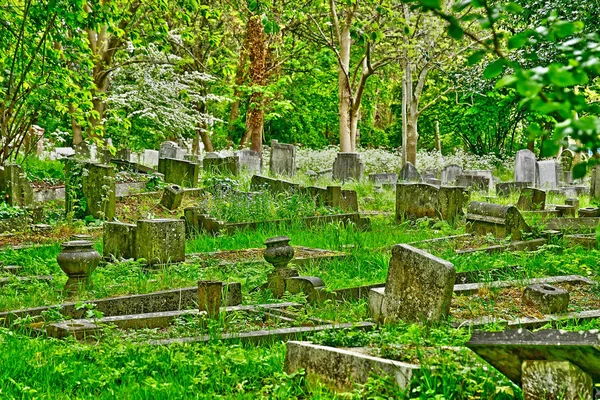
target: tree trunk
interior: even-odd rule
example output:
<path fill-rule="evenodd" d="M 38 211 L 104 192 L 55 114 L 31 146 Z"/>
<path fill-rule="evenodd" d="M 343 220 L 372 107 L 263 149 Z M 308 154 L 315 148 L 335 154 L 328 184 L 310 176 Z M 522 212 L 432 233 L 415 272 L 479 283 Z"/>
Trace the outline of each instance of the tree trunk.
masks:
<path fill-rule="evenodd" d="M 231 106 L 229 118 L 228 137 L 228 141 L 233 141 L 232 135 L 234 128 L 234 123 L 239 116 L 240 98 L 241 94 L 240 87 L 244 82 L 245 76 L 245 68 L 248 56 L 248 35 L 247 31 L 238 57 L 238 61 L 236 69 L 235 81 L 234 98 L 235 99 Z"/>
<path fill-rule="evenodd" d="M 436 121 L 435 124 L 435 144 L 436 150 L 440 152 L 441 154 L 441 142 L 439 126 L 439 121 Z"/>
<path fill-rule="evenodd" d="M 406 161 L 416 165 L 416 159 L 418 136 L 418 131 L 417 127 L 418 115 L 413 112 L 408 112 L 407 131 L 407 136 L 406 157 Z"/>
<path fill-rule="evenodd" d="M 266 82 L 266 37 L 260 16 L 253 16 L 249 19 L 247 29 L 250 63 L 250 73 L 251 81 L 253 86 L 265 86 Z M 246 116 L 246 135 L 252 142 L 251 149 L 258 152 L 262 155 L 262 147 L 264 123 L 264 113 L 263 94 L 259 91 L 255 91 L 250 98 L 250 102 Z"/>
<path fill-rule="evenodd" d="M 350 55 L 351 39 L 349 26 L 345 26 L 341 31 L 340 44 L 340 56 L 338 68 L 339 105 L 339 116 L 340 152 L 354 152 L 354 147 L 352 137 L 352 127 L 353 125 L 351 120 L 352 100 L 349 84 L 348 77 L 350 61 Z"/>

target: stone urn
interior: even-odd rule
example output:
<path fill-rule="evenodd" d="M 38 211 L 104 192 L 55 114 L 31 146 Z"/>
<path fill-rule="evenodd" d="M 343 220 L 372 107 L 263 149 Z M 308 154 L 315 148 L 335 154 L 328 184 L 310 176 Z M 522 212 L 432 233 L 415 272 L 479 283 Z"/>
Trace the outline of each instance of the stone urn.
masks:
<path fill-rule="evenodd" d="M 274 271 L 268 275 L 267 282 L 267 288 L 271 290 L 275 298 L 279 298 L 282 297 L 285 291 L 285 281 L 287 278 L 299 276 L 298 272 L 288 267 L 287 266 L 294 256 L 294 248 L 289 243 L 291 239 L 286 236 L 281 236 L 279 237 L 270 238 L 265 241 L 266 248 L 263 255 L 263 256 L 266 261 L 274 266 Z"/>
<path fill-rule="evenodd" d="M 68 278 L 65 288 L 65 292 L 72 294 L 77 292 L 80 288 L 85 288 L 88 284 L 90 275 L 97 267 L 102 256 L 94 249 L 92 241 L 80 240 L 75 240 L 63 243 L 61 252 L 57 255 L 57 262 L 62 270 L 67 274 Z"/>

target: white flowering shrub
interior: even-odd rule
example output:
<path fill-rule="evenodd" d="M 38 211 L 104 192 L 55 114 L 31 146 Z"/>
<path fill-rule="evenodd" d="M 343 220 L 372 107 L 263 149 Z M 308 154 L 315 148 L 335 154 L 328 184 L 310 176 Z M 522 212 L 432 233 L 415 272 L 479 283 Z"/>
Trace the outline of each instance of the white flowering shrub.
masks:
<path fill-rule="evenodd" d="M 455 164 L 469 170 L 498 170 L 509 171 L 514 168 L 514 158 L 500 158 L 493 154 L 479 156 L 468 153 L 461 149 L 457 149 L 453 154 L 442 155 L 440 152 L 434 151 L 419 150 L 417 154 L 417 169 L 422 172 L 436 170 L 441 171 L 446 165 Z M 394 172 L 398 173 L 402 167 L 400 150 L 390 151 L 383 149 L 358 149 L 365 164 L 365 175 L 376 173 Z M 296 166 L 299 172 L 305 172 L 309 170 L 318 171 L 332 168 L 333 164 L 338 152 L 338 147 L 331 146 L 324 149 L 318 150 L 303 148 L 297 148 Z M 268 165 L 268 151 L 264 151 L 263 158 L 265 165 Z"/>

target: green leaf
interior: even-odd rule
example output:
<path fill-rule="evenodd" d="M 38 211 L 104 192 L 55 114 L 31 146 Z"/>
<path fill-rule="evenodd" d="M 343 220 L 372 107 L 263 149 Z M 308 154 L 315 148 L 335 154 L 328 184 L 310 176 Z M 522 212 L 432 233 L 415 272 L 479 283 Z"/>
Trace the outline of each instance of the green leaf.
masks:
<path fill-rule="evenodd" d="M 582 178 L 586 175 L 587 171 L 587 162 L 582 162 L 573 166 L 572 171 L 572 175 L 573 179 L 578 179 Z"/>
<path fill-rule="evenodd" d="M 516 83 L 516 88 L 518 93 L 523 96 L 527 98 L 532 98 L 538 95 L 542 89 L 543 85 L 534 81 L 530 80 L 522 80 Z"/>
<path fill-rule="evenodd" d="M 523 7 L 516 3 L 512 2 L 510 2 L 504 6 L 505 10 L 510 13 L 518 14 L 524 12 Z"/>
<path fill-rule="evenodd" d="M 499 59 L 489 64 L 484 71 L 484 77 L 489 78 L 493 78 L 501 74 L 507 62 L 505 59 Z"/>
<path fill-rule="evenodd" d="M 522 32 L 520 33 L 515 35 L 509 39 L 507 44 L 509 49 L 517 49 L 522 47 L 526 44 L 528 43 L 529 33 L 527 32 Z"/>
<path fill-rule="evenodd" d="M 548 72 L 548 76 L 551 83 L 559 87 L 568 87 L 576 85 L 577 81 L 572 73 L 562 66 L 556 65 L 550 65 Z"/>
<path fill-rule="evenodd" d="M 541 157 L 548 157 L 553 156 L 557 154 L 560 148 L 560 146 L 555 142 L 551 140 L 544 140 L 542 143 L 542 147 L 540 153 Z"/>
<path fill-rule="evenodd" d="M 478 63 L 482 60 L 486 53 L 485 51 L 481 50 L 477 51 L 476 51 L 469 56 L 467 60 L 468 64 L 470 65 L 474 65 Z"/>
<path fill-rule="evenodd" d="M 518 78 L 514 75 L 506 75 L 496 82 L 495 87 L 497 89 L 508 86 L 510 86 L 514 83 L 518 81 Z"/>
<path fill-rule="evenodd" d="M 454 39 L 460 39 L 464 36 L 464 32 L 462 28 L 457 24 L 451 23 L 448 27 L 448 35 Z"/>
<path fill-rule="evenodd" d="M 427 8 L 434 9 L 441 9 L 441 0 L 420 0 L 420 4 L 425 7 Z"/>

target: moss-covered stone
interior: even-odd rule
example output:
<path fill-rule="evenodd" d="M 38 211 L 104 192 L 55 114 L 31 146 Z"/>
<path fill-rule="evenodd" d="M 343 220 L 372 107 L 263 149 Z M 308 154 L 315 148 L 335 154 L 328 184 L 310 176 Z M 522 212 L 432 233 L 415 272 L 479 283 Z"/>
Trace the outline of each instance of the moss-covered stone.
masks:
<path fill-rule="evenodd" d="M 183 262 L 185 259 L 185 221 L 181 219 L 155 219 L 153 220 L 140 220 L 137 222 L 136 235 L 136 259 L 144 258 L 151 265 L 165 263 L 172 263 Z"/>

